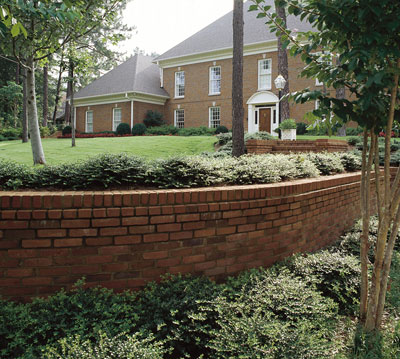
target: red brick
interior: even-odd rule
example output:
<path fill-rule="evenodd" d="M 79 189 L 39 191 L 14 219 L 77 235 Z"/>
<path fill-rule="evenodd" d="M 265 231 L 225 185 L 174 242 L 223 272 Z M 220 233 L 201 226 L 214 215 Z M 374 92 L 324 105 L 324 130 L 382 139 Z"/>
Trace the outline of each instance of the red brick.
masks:
<path fill-rule="evenodd" d="M 20 241 L 18 240 L 1 240 L 0 243 L 0 249 L 8 249 L 19 248 L 20 246 Z"/>
<path fill-rule="evenodd" d="M 32 218 L 35 219 L 46 219 L 47 211 L 45 210 L 35 210 L 33 211 L 32 212 Z"/>
<path fill-rule="evenodd" d="M 77 218 L 77 213 L 79 212 L 75 209 L 66 209 L 64 210 L 63 211 L 63 218 L 66 219 L 73 219 Z"/>
<path fill-rule="evenodd" d="M 106 211 L 106 209 L 104 208 L 96 208 L 92 210 L 93 216 L 95 218 L 105 218 L 107 216 Z"/>
<path fill-rule="evenodd" d="M 19 285 L 21 280 L 20 278 L 0 278 L 0 287 L 6 287 Z"/>
<path fill-rule="evenodd" d="M 47 240 L 23 240 L 22 243 L 22 247 L 25 248 L 41 248 L 50 247 L 51 245 L 51 240 Z"/>
<path fill-rule="evenodd" d="M 67 232 L 66 231 L 65 229 L 40 229 L 38 230 L 37 231 L 37 236 L 41 238 L 58 238 L 65 237 Z"/>
<path fill-rule="evenodd" d="M 206 261 L 208 262 L 199 263 L 195 264 L 194 269 L 197 273 L 197 271 L 202 271 L 213 268 L 216 266 L 216 262 L 214 261 Z"/>
<path fill-rule="evenodd" d="M 189 239 L 193 237 L 193 232 L 191 231 L 182 231 L 180 232 L 170 233 L 170 240 L 178 240 Z"/>
<path fill-rule="evenodd" d="M 143 259 L 147 260 L 156 259 L 160 259 L 167 258 L 168 256 L 168 251 L 160 251 L 156 252 L 151 252 L 143 253 Z"/>
<path fill-rule="evenodd" d="M 122 225 L 125 226 L 141 225 L 145 225 L 149 223 L 149 218 L 147 217 L 125 217 L 127 218 L 122 218 Z"/>
<path fill-rule="evenodd" d="M 33 230 L 4 230 L 3 234 L 3 238 L 6 239 L 11 239 L 15 240 L 20 239 L 31 239 L 35 238 L 35 231 Z"/>
<path fill-rule="evenodd" d="M 116 245 L 135 244 L 140 243 L 141 241 L 141 236 L 139 235 L 129 235 L 125 236 L 118 236 L 114 238 L 114 242 Z"/>
<path fill-rule="evenodd" d="M 54 246 L 57 247 L 68 247 L 81 246 L 83 241 L 82 238 L 69 238 L 67 239 L 58 239 L 54 240 Z"/>
<path fill-rule="evenodd" d="M 93 219 L 92 222 L 92 227 L 112 227 L 119 226 L 121 221 L 120 220 L 119 218 L 105 218 L 103 219 Z M 89 223 L 87 226 L 82 226 L 85 227 L 89 227 Z"/>
<path fill-rule="evenodd" d="M 182 225 L 179 223 L 169 223 L 171 224 L 167 224 L 157 225 L 157 232 L 176 232 L 181 231 L 181 229 Z"/>
<path fill-rule="evenodd" d="M 256 230 L 256 224 L 246 224 L 244 225 L 239 225 L 238 228 L 238 232 L 250 232 Z"/>
<path fill-rule="evenodd" d="M 152 224 L 156 224 L 173 223 L 175 220 L 175 216 L 173 215 L 166 215 L 162 216 L 159 216 L 151 217 L 150 222 Z"/>
<path fill-rule="evenodd" d="M 100 254 L 113 255 L 126 254 L 130 254 L 131 252 L 131 247 L 129 246 L 106 246 L 99 248 L 99 250 Z"/>
<path fill-rule="evenodd" d="M 236 226 L 231 226 L 229 227 L 217 228 L 217 230 L 216 234 L 219 235 L 224 235 L 236 233 Z"/>
<path fill-rule="evenodd" d="M 113 244 L 112 243 L 113 240 L 112 237 L 94 237 L 92 238 L 86 238 L 85 241 L 86 245 L 91 246 L 100 246 Z"/>
<path fill-rule="evenodd" d="M 50 266 L 54 263 L 53 262 L 52 258 L 30 258 L 24 260 L 23 265 L 27 267 L 41 267 Z"/>
<path fill-rule="evenodd" d="M 107 236 L 126 235 L 128 232 L 128 228 L 126 227 L 119 227 L 113 228 L 115 227 L 111 227 L 109 228 L 101 228 L 100 231 L 100 235 L 103 236 Z"/>
<path fill-rule="evenodd" d="M 62 210 L 58 209 L 53 209 L 48 211 L 48 218 L 51 219 L 60 219 L 62 216 Z"/>
<path fill-rule="evenodd" d="M 129 227 L 129 233 L 134 234 L 144 234 L 151 233 L 155 232 L 155 226 L 151 225 L 146 225 L 148 226 L 135 226 Z"/>
<path fill-rule="evenodd" d="M 78 209 L 78 218 L 91 218 L 92 216 L 92 209 Z"/>
<path fill-rule="evenodd" d="M 107 217 L 119 217 L 121 213 L 121 212 L 120 208 L 107 208 Z"/>
<path fill-rule="evenodd" d="M 192 222 L 199 221 L 200 219 L 200 214 L 196 213 L 190 213 L 192 214 L 188 214 L 178 215 L 177 218 L 177 222 Z"/>
<path fill-rule="evenodd" d="M 16 218 L 17 211 L 15 210 L 2 210 L 0 214 L 1 214 L 1 218 L 4 219 L 11 219 L 11 220 Z"/>
<path fill-rule="evenodd" d="M 147 207 L 137 207 L 135 211 L 136 216 L 147 216 L 149 212 Z"/>
<path fill-rule="evenodd" d="M 39 268 L 38 270 L 39 276 L 52 276 L 50 277 L 67 275 L 70 273 L 70 267 L 55 267 L 53 266 L 49 268 Z"/>
<path fill-rule="evenodd" d="M 184 274 L 189 273 L 193 271 L 193 265 L 191 264 L 187 264 L 189 265 L 180 265 L 168 268 L 168 272 L 172 274 L 180 274 L 178 273 Z"/>
<path fill-rule="evenodd" d="M 70 229 L 69 232 L 69 236 L 74 237 L 91 237 L 96 236 L 98 235 L 98 231 L 97 228 L 86 228 L 82 229 Z"/>
<path fill-rule="evenodd" d="M 8 256 L 11 258 L 26 258 L 35 257 L 38 253 L 38 251 L 37 250 L 29 249 L 12 249 L 8 250 Z"/>
<path fill-rule="evenodd" d="M 108 264 L 103 264 L 102 267 L 102 272 L 120 272 L 127 271 L 129 267 L 128 264 L 129 263 L 110 263 Z"/>
<path fill-rule="evenodd" d="M 153 234 L 146 234 L 142 237 L 144 237 L 144 242 L 155 242 L 168 241 L 168 234 L 166 233 L 155 233 Z"/>
<path fill-rule="evenodd" d="M 200 237 L 207 237 L 214 236 L 216 231 L 215 228 L 209 228 L 207 229 L 197 230 L 194 232 L 194 236 L 195 238 Z"/>
<path fill-rule="evenodd" d="M 125 217 L 128 216 L 133 216 L 134 214 L 134 208 L 130 207 L 124 207 L 126 208 L 121 208 L 121 215 Z"/>
<path fill-rule="evenodd" d="M 23 229 L 28 228 L 28 224 L 30 224 L 26 221 L 20 221 L 6 220 L 4 221 L 0 221 L 0 229 Z"/>
<path fill-rule="evenodd" d="M 196 263 L 202 262 L 206 260 L 206 258 L 204 254 L 201 254 L 199 255 L 186 256 L 184 257 L 182 259 L 183 264 L 187 264 Z"/>
<path fill-rule="evenodd" d="M 61 223 L 61 228 L 86 228 L 90 227 L 90 220 L 86 219 L 75 219 L 71 220 L 62 220 Z"/>
<path fill-rule="evenodd" d="M 159 267 L 170 267 L 179 265 L 181 262 L 181 258 L 169 258 L 167 259 L 162 259 L 157 261 L 156 266 Z"/>
<path fill-rule="evenodd" d="M 183 226 L 183 230 L 188 230 L 201 229 L 205 227 L 206 222 L 205 221 L 202 221 L 198 222 L 192 222 L 184 223 Z"/>
<path fill-rule="evenodd" d="M 28 277 L 33 276 L 33 269 L 31 268 L 17 268 L 13 269 L 8 269 L 7 273 L 7 277 Z"/>
<path fill-rule="evenodd" d="M 101 269 L 99 265 L 83 265 L 79 266 L 75 266 L 71 267 L 71 274 L 92 274 L 101 272 Z"/>
<path fill-rule="evenodd" d="M 111 255 L 98 255 L 94 256 L 90 256 L 86 258 L 86 263 L 89 264 L 96 264 L 111 263 L 113 260 L 113 256 Z"/>

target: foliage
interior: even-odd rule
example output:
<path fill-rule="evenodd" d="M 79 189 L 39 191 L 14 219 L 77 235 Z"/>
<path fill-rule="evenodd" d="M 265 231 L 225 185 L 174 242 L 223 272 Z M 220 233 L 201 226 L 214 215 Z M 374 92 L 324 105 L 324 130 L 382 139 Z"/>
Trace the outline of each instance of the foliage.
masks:
<path fill-rule="evenodd" d="M 213 304 L 218 314 L 217 323 L 220 327 L 213 331 L 214 337 L 209 345 L 217 352 L 216 358 L 272 359 L 285 358 L 319 358 L 330 357 L 333 347 L 331 339 L 336 312 L 336 306 L 332 300 L 323 297 L 311 287 L 284 269 L 279 271 L 273 270 L 266 271 L 264 276 L 250 276 L 250 280 L 242 289 L 237 292 L 234 300 L 221 295 Z"/>
<path fill-rule="evenodd" d="M 225 133 L 229 132 L 228 128 L 226 126 L 220 125 L 218 126 L 217 126 L 215 130 L 215 134 Z"/>
<path fill-rule="evenodd" d="M 362 165 L 361 156 L 357 153 L 345 152 L 343 152 L 339 154 L 340 159 L 343 166 L 347 172 L 352 172 L 356 171 L 361 170 Z"/>
<path fill-rule="evenodd" d="M 131 134 L 131 129 L 129 124 L 125 123 L 121 123 L 117 126 L 116 133 L 119 135 L 127 135 Z"/>
<path fill-rule="evenodd" d="M 330 298 L 338 304 L 341 314 L 354 315 L 357 311 L 359 302 L 360 280 L 361 269 L 359 260 L 352 255 L 327 250 L 307 255 L 297 255 L 288 260 L 286 264 L 292 273 L 302 278 L 302 280 L 316 286 L 323 296 Z"/>
<path fill-rule="evenodd" d="M 106 333 L 99 332 L 94 344 L 89 340 L 82 340 L 80 336 L 64 338 L 59 341 L 60 349 L 47 347 L 42 357 L 44 359 L 94 359 L 92 358 L 101 359 L 163 359 L 165 351 L 161 343 L 154 342 L 152 338 L 142 338 L 140 334 L 136 333 L 132 336 L 124 336 L 122 333 L 110 338 Z"/>
<path fill-rule="evenodd" d="M 146 126 L 144 124 L 138 123 L 139 124 L 135 124 L 132 129 L 132 135 L 135 136 L 140 136 L 145 134 L 147 130 Z"/>
<path fill-rule="evenodd" d="M 201 354 L 206 355 L 209 351 L 206 347 L 211 338 L 210 333 L 215 324 L 215 314 L 211 311 L 207 313 L 201 310 L 202 306 L 216 298 L 221 290 L 214 282 L 204 277 L 194 277 L 188 276 L 167 276 L 159 283 L 149 283 L 145 289 L 139 293 L 137 308 L 138 321 L 137 328 L 143 331 L 152 333 L 157 340 L 165 342 L 166 349 L 172 349 L 170 353 L 164 358 L 199 358 Z"/>
<path fill-rule="evenodd" d="M 22 101 L 23 97 L 22 92 L 22 86 L 19 85 L 12 81 L 8 81 L 6 86 L 0 87 L 0 127 L 9 126 L 13 126 L 15 127 L 20 125 L 19 116 L 22 109 Z"/>
<path fill-rule="evenodd" d="M 354 146 L 358 145 L 362 143 L 362 138 L 360 137 L 350 137 L 347 141 L 349 145 Z"/>
<path fill-rule="evenodd" d="M 233 133 L 229 132 L 228 133 L 224 133 L 217 135 L 218 143 L 221 147 L 217 151 L 228 153 L 232 153 L 232 134 Z M 244 137 L 245 145 L 248 140 L 252 139 L 263 140 L 273 140 L 275 139 L 270 133 L 262 131 L 258 132 L 252 134 L 246 133 Z"/>
<path fill-rule="evenodd" d="M 286 119 L 279 125 L 279 129 L 282 130 L 291 129 L 295 129 L 297 128 L 296 123 L 294 119 Z"/>
<path fill-rule="evenodd" d="M 72 127 L 68 125 L 66 126 L 62 129 L 62 135 L 64 136 L 68 135 L 72 133 Z"/>
<path fill-rule="evenodd" d="M 361 127 L 357 127 L 355 128 L 351 127 L 347 127 L 346 130 L 346 135 L 349 136 L 356 136 L 361 135 L 363 131 Z"/>
<path fill-rule="evenodd" d="M 18 128 L 11 127 L 8 127 L 0 129 L 0 136 L 4 137 L 4 138 L 12 140 L 21 138 L 22 134 L 22 130 Z"/>
<path fill-rule="evenodd" d="M 143 121 L 143 122 L 147 128 L 161 126 L 165 124 L 165 121 L 161 118 L 163 118 L 163 115 L 157 111 L 154 111 L 151 110 L 147 111 L 145 118 Z"/>
<path fill-rule="evenodd" d="M 217 133 L 215 128 L 209 128 L 205 126 L 199 126 L 201 127 L 197 127 L 183 128 L 179 129 L 178 134 L 180 136 L 211 136 Z"/>
<path fill-rule="evenodd" d="M 337 173 L 341 173 L 344 172 L 344 167 L 339 156 L 337 155 L 333 155 L 330 153 L 310 153 L 306 155 L 309 160 L 318 168 L 322 175 L 329 175 Z"/>
<path fill-rule="evenodd" d="M 170 125 L 161 125 L 163 126 L 152 127 L 148 127 L 146 133 L 146 135 L 174 135 L 178 134 L 179 129 L 174 126 Z"/>
<path fill-rule="evenodd" d="M 296 125 L 296 132 L 298 135 L 302 135 L 306 134 L 308 125 L 306 123 L 302 122 L 297 122 Z"/>

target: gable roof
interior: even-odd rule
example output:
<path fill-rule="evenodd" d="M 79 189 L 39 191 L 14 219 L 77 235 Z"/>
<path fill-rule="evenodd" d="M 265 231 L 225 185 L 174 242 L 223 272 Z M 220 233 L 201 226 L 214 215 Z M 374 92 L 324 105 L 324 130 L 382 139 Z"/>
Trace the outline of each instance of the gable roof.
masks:
<path fill-rule="evenodd" d="M 79 91 L 75 95 L 76 99 L 96 96 L 118 94 L 126 92 L 136 92 L 159 96 L 168 97 L 168 95 L 165 90 L 160 87 L 159 67 L 153 63 L 154 58 L 152 57 L 137 54 L 93 82 Z"/>
<path fill-rule="evenodd" d="M 228 49 L 233 47 L 233 30 L 232 26 L 233 18 L 233 10 L 217 20 L 161 55 L 154 60 L 159 61 L 164 60 L 222 49 Z M 270 32 L 265 18 L 256 18 L 258 12 L 248 12 L 250 5 L 255 4 L 251 1 L 247 1 L 244 5 L 244 10 L 243 14 L 244 22 L 244 45 L 253 44 L 276 40 L 276 34 Z M 301 22 L 299 17 L 287 16 L 287 24 L 289 29 L 296 29 L 300 31 L 307 31 L 312 30 L 312 26 L 306 22 Z M 266 4 L 272 7 L 271 12 L 274 8 L 274 0 L 267 0 Z"/>

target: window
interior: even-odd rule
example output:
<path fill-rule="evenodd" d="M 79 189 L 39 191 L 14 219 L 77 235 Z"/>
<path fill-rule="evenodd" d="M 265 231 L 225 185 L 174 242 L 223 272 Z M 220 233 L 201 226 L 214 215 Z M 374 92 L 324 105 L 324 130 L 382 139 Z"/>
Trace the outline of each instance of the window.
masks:
<path fill-rule="evenodd" d="M 175 98 L 183 98 L 185 94 L 185 76 L 184 71 L 180 71 L 175 73 Z"/>
<path fill-rule="evenodd" d="M 174 111 L 174 117 L 175 127 L 180 128 L 184 128 L 184 110 L 182 109 L 178 109 Z"/>
<path fill-rule="evenodd" d="M 210 107 L 209 110 L 209 127 L 211 128 L 215 128 L 219 126 L 220 124 L 220 107 Z"/>
<path fill-rule="evenodd" d="M 93 132 L 93 111 L 87 111 L 86 114 L 86 121 L 85 132 Z"/>
<path fill-rule="evenodd" d="M 116 130 L 118 126 L 121 122 L 122 114 L 122 112 L 120 108 L 114 108 L 113 111 L 113 131 L 117 131 Z"/>
<path fill-rule="evenodd" d="M 319 52 L 314 54 L 319 56 L 317 61 L 321 63 L 332 65 L 332 57 L 330 52 Z M 316 78 L 315 86 L 323 86 L 323 82 Z"/>
<path fill-rule="evenodd" d="M 209 95 L 215 95 L 220 94 L 221 90 L 221 67 L 219 66 L 215 66 L 210 68 L 209 79 Z"/>
<path fill-rule="evenodd" d="M 267 90 L 271 89 L 271 76 L 272 78 L 271 71 L 271 67 L 272 61 L 273 60 L 269 59 L 258 60 L 258 89 L 261 90 Z"/>

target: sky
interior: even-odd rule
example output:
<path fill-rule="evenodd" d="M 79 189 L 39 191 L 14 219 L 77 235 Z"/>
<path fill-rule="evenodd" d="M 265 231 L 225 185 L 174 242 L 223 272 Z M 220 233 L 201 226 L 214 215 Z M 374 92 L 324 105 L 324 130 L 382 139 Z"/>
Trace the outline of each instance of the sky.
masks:
<path fill-rule="evenodd" d="M 131 55 L 136 47 L 149 54 L 154 52 L 160 55 L 208 25 L 233 9 L 233 0 L 132 0 L 128 4 L 124 12 L 124 20 L 127 25 L 136 27 L 136 33 L 133 34 L 131 39 L 124 42 L 120 45 L 121 50 L 125 51 L 127 55 Z"/>

